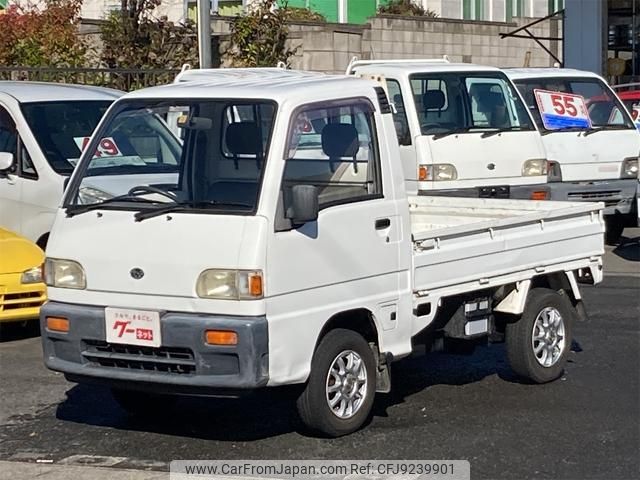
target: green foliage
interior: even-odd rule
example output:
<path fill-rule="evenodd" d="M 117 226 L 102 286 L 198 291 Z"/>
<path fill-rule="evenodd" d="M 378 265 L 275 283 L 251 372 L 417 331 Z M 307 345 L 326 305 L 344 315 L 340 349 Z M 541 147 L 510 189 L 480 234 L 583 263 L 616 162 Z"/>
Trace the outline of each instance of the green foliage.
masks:
<path fill-rule="evenodd" d="M 288 21 L 294 22 L 297 21 L 324 22 L 328 21 L 323 15 L 308 8 L 290 7 L 288 9 Z"/>
<path fill-rule="evenodd" d="M 161 0 L 121 0 L 121 9 L 111 13 L 101 28 L 103 47 L 101 54 L 101 62 L 109 68 L 128 68 L 171 69 L 180 68 L 185 62 L 195 66 L 198 62 L 197 33 L 195 24 L 188 20 L 183 24 L 176 24 L 163 17 L 156 18 L 153 14 L 156 7 L 160 5 Z"/>
<path fill-rule="evenodd" d="M 225 54 L 225 60 L 233 66 L 240 67 L 262 67 L 275 66 L 280 62 L 288 63 L 291 56 L 295 54 L 295 49 L 290 49 L 286 44 L 289 31 L 287 24 L 291 10 L 285 1 L 279 8 L 276 0 L 257 0 L 248 10 L 245 14 L 236 18 L 231 26 L 230 48 Z"/>
<path fill-rule="evenodd" d="M 45 66 L 64 67 L 79 66 L 84 63 L 88 47 L 78 35 L 79 14 L 82 0 L 45 0 L 42 4 L 13 2 L 0 17 L 0 65 L 7 66 L 25 66 L 38 67 Z"/>
<path fill-rule="evenodd" d="M 391 0 L 386 4 L 378 6 L 378 14 L 388 14 L 408 16 L 420 16 L 430 18 L 435 18 L 439 16 L 436 13 L 417 4 L 412 0 Z"/>

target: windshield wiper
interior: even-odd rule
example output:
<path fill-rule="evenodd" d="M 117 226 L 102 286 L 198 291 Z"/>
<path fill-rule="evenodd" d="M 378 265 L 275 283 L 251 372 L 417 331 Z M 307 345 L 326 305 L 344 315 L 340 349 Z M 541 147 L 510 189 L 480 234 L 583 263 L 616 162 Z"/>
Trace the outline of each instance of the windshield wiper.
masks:
<path fill-rule="evenodd" d="M 628 127 L 623 125 L 607 125 L 609 126 L 604 126 L 594 127 L 586 131 L 585 130 L 584 136 L 587 136 L 601 131 L 610 130 L 625 130 L 627 129 L 632 130 Z"/>
<path fill-rule="evenodd" d="M 571 126 L 566 126 L 568 127 L 563 127 L 555 129 L 548 130 L 541 131 L 541 135 L 546 135 L 554 133 L 563 132 L 580 132 L 587 131 L 587 128 L 583 127 Z"/>
<path fill-rule="evenodd" d="M 202 201 L 190 201 L 170 204 L 137 212 L 134 216 L 135 221 L 138 222 L 151 218 L 165 214 L 179 211 L 202 210 L 212 206 L 219 207 L 238 207 L 253 210 L 254 206 L 248 203 L 225 201 L 204 200 Z"/>
<path fill-rule="evenodd" d="M 527 128 L 520 126 L 509 126 L 511 127 L 496 128 L 498 129 L 486 131 L 481 134 L 481 138 L 485 138 L 500 134 L 505 132 L 516 131 L 529 130 L 529 128 Z"/>
<path fill-rule="evenodd" d="M 68 205 L 65 211 L 67 217 L 71 217 L 94 210 L 101 209 L 105 204 L 109 204 L 117 202 L 126 201 L 146 203 L 158 203 L 157 201 L 133 195 L 124 194 L 95 203 L 82 205 Z"/>
<path fill-rule="evenodd" d="M 433 135 L 433 140 L 437 140 L 452 135 L 462 133 L 466 133 L 473 129 L 475 127 L 462 127 L 464 128 L 459 128 L 451 130 L 445 132 L 437 133 Z"/>

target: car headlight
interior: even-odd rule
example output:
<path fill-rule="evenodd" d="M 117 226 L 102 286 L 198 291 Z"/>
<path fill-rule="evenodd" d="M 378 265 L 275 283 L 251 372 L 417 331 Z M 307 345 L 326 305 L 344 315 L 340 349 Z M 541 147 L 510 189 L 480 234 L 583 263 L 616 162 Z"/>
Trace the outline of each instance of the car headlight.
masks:
<path fill-rule="evenodd" d="M 209 269 L 202 272 L 197 280 L 196 289 L 197 295 L 202 298 L 239 300 L 250 299 L 259 299 L 263 297 L 263 279 L 261 271 L 253 270 L 233 270 Z"/>
<path fill-rule="evenodd" d="M 632 158 L 627 158 L 623 161 L 621 175 L 621 179 L 632 178 L 637 178 L 639 169 L 638 158 L 636 157 L 630 157 Z"/>
<path fill-rule="evenodd" d="M 71 260 L 46 258 L 45 262 L 44 271 L 45 282 L 48 286 L 60 288 L 82 289 L 86 289 L 86 281 L 84 269 L 79 263 Z"/>
<path fill-rule="evenodd" d="M 38 267 L 34 267 L 23 272 L 21 276 L 21 283 L 26 284 L 41 283 L 43 280 L 42 273 L 42 269 L 39 265 Z"/>
<path fill-rule="evenodd" d="M 85 187 L 80 188 L 78 192 L 78 204 L 89 204 L 100 203 L 114 196 L 109 193 L 104 191 L 93 187 Z"/>
<path fill-rule="evenodd" d="M 562 182 L 562 175 L 561 168 L 559 163 L 555 161 L 547 161 L 547 182 Z"/>
<path fill-rule="evenodd" d="M 419 165 L 418 174 L 418 181 L 449 181 L 456 180 L 458 176 L 455 166 L 448 164 L 434 164 L 430 165 Z"/>
<path fill-rule="evenodd" d="M 522 176 L 540 176 L 547 175 L 547 159 L 530 159 L 525 161 L 522 168 Z"/>

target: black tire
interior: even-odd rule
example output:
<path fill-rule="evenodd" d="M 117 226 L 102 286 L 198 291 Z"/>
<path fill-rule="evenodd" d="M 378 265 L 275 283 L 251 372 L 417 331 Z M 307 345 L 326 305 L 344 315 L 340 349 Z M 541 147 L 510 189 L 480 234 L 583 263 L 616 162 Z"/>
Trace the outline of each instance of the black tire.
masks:
<path fill-rule="evenodd" d="M 606 228 L 605 233 L 605 243 L 608 245 L 614 245 L 618 244 L 623 233 L 625 227 L 625 223 L 624 219 L 618 218 L 605 219 Z"/>
<path fill-rule="evenodd" d="M 159 414 L 166 414 L 167 409 L 171 408 L 175 405 L 177 398 L 173 396 L 137 391 L 112 388 L 111 391 L 113 397 L 121 408 L 122 408 L 130 415 L 143 418 L 155 416 Z"/>
<path fill-rule="evenodd" d="M 572 327 L 574 316 L 573 306 L 567 296 L 546 288 L 535 288 L 529 292 L 525 309 L 520 319 L 514 323 L 506 324 L 506 346 L 507 354 L 512 370 L 521 378 L 536 383 L 546 383 L 554 380 L 561 376 L 564 370 L 571 347 L 572 341 Z M 564 343 L 559 356 L 555 362 L 547 367 L 541 364 L 534 352 L 534 325 L 537 318 L 548 308 L 555 309 L 560 315 L 564 328 Z M 541 345 L 539 340 L 537 346 Z"/>
<path fill-rule="evenodd" d="M 297 407 L 300 418 L 305 425 L 314 432 L 331 437 L 337 437 L 351 433 L 359 429 L 369 417 L 373 403 L 376 389 L 376 367 L 374 355 L 366 340 L 356 332 L 345 329 L 335 329 L 326 334 L 318 346 L 313 356 L 310 375 L 303 391 L 297 401 Z M 329 405 L 327 398 L 327 383 L 330 370 L 333 363 L 341 353 L 347 351 L 353 351 L 361 358 L 365 368 L 367 381 L 364 396 L 359 407 L 350 418 L 341 418 L 334 413 Z"/>

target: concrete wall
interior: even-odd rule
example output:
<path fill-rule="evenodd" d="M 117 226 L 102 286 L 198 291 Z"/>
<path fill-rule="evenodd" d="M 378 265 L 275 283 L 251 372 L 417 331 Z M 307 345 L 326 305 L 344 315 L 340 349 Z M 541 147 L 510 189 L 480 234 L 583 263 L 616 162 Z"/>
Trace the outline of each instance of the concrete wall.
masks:
<path fill-rule="evenodd" d="M 389 16 L 370 17 L 368 24 L 362 25 L 305 22 L 291 25 L 289 43 L 293 47 L 298 47 L 296 55 L 291 62 L 291 68 L 336 73 L 343 73 L 353 55 L 365 59 L 412 58 L 424 58 L 437 57 L 446 54 L 453 60 L 502 67 L 522 66 L 528 56 L 530 66 L 553 66 L 554 60 L 531 39 L 500 38 L 499 34 L 509 32 L 534 20 L 529 18 L 519 18 L 513 23 L 469 21 L 450 19 L 424 19 L 413 17 Z M 228 47 L 227 35 L 232 18 L 216 17 L 212 23 L 212 30 L 219 40 L 219 54 L 224 53 Z M 546 37 L 561 37 L 560 20 L 549 20 L 530 28 L 534 35 Z M 543 41 L 557 57 L 562 58 L 561 43 L 554 41 Z"/>

